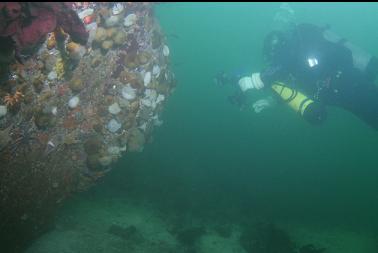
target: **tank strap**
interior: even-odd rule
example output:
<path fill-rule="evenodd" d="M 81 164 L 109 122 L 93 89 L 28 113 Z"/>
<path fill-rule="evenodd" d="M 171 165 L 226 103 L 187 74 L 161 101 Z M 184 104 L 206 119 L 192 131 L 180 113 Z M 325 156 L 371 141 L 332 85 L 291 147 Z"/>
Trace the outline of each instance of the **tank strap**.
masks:
<path fill-rule="evenodd" d="M 309 103 L 308 102 L 312 100 L 309 98 L 307 98 L 303 100 L 300 104 L 298 112 L 302 115 L 303 115 L 304 110 L 308 105 Z"/>
<path fill-rule="evenodd" d="M 283 101 L 288 102 L 292 101 L 297 95 L 297 90 L 287 87 L 284 83 L 280 82 L 275 82 L 280 86 L 280 90 L 279 92 L 277 91 L 282 98 L 282 93 L 283 93 L 285 89 L 287 89 L 291 90 L 292 93 L 291 93 L 289 97 L 283 100 Z"/>

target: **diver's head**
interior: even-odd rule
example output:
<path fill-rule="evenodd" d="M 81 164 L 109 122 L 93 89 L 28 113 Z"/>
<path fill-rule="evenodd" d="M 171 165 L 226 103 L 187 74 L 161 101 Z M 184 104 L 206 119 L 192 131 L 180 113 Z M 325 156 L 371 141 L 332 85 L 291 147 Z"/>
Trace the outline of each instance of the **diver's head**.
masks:
<path fill-rule="evenodd" d="M 279 60 L 287 53 L 287 49 L 288 43 L 284 33 L 279 31 L 272 31 L 265 37 L 263 51 L 264 56 L 265 60 L 269 61 L 270 62 L 274 61 Z"/>

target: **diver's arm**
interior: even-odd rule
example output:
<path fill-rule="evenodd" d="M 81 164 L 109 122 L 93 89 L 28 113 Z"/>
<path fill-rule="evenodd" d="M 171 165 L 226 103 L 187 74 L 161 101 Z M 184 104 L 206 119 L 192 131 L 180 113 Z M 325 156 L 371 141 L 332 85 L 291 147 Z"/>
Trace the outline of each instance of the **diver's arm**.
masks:
<path fill-rule="evenodd" d="M 255 72 L 254 74 L 253 72 L 251 76 L 246 76 L 240 79 L 239 81 L 239 85 L 242 91 L 244 92 L 250 89 L 257 89 L 257 90 L 269 87 L 273 84 L 274 81 L 281 81 L 286 80 L 286 79 L 288 75 L 288 71 L 281 67 L 277 65 L 278 66 L 271 66 L 267 68 L 260 72 Z"/>
<path fill-rule="evenodd" d="M 271 65 L 273 66 L 269 66 L 263 70 L 262 70 L 260 75 L 261 79 L 264 84 L 264 86 L 270 88 L 272 84 L 276 81 L 283 81 L 287 80 L 289 75 L 289 71 L 280 65 Z"/>

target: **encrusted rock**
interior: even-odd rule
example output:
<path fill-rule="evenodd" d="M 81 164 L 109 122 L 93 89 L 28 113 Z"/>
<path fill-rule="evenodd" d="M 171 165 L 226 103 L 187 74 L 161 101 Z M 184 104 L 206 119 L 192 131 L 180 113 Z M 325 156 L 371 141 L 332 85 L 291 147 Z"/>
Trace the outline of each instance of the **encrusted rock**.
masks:
<path fill-rule="evenodd" d="M 164 45 L 163 48 L 163 55 L 167 57 L 168 55 L 169 57 L 170 52 L 169 47 L 166 45 Z"/>
<path fill-rule="evenodd" d="M 98 27 L 96 31 L 95 39 L 93 39 L 97 42 L 101 42 L 104 41 L 107 37 L 107 32 L 105 28 L 99 27 Z"/>
<path fill-rule="evenodd" d="M 128 27 L 133 25 L 135 24 L 137 20 L 137 16 L 134 14 L 129 14 L 124 20 L 124 26 Z"/>
<path fill-rule="evenodd" d="M 78 78 L 73 78 L 75 79 L 72 79 L 69 85 L 69 87 L 73 90 L 71 91 L 77 92 L 81 91 L 84 87 L 84 85 L 82 80 Z"/>
<path fill-rule="evenodd" d="M 147 72 L 144 77 L 144 86 L 148 86 L 150 84 L 152 76 L 151 77 L 151 72 Z"/>
<path fill-rule="evenodd" d="M 102 42 L 102 45 L 101 45 L 104 50 L 110 50 L 108 49 L 112 48 L 113 44 L 113 41 L 111 40 L 106 40 Z"/>
<path fill-rule="evenodd" d="M 108 107 L 108 109 L 110 113 L 115 115 L 119 113 L 120 111 L 121 113 L 121 109 L 118 103 L 114 103 Z"/>
<path fill-rule="evenodd" d="M 0 105 L 0 118 L 4 117 L 7 113 L 7 107 L 3 105 Z"/>
<path fill-rule="evenodd" d="M 138 129 L 137 128 L 133 128 L 130 132 L 130 135 L 128 141 L 128 150 L 134 152 L 138 152 L 142 151 L 144 146 L 145 140 L 144 134 Z"/>
<path fill-rule="evenodd" d="M 107 128 L 108 130 L 113 133 L 117 132 L 122 126 L 119 122 L 114 119 L 113 119 L 108 123 Z"/>
<path fill-rule="evenodd" d="M 68 104 L 71 109 L 73 109 L 77 107 L 80 101 L 79 97 L 77 96 L 73 97 L 68 101 Z"/>

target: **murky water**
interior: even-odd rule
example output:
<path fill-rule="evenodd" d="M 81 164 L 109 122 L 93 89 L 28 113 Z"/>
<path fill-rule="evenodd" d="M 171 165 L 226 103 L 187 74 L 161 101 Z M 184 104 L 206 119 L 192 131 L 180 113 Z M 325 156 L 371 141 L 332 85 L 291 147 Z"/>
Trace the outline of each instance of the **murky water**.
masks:
<path fill-rule="evenodd" d="M 82 217 L 100 217 L 100 224 L 115 222 L 126 224 L 132 223 L 127 216 L 134 205 L 148 212 L 145 217 L 159 216 L 167 224 L 199 224 L 212 226 L 216 223 L 234 225 L 261 220 L 273 222 L 287 228 L 295 227 L 296 238 L 322 243 L 333 252 L 373 252 L 373 238 L 378 225 L 376 214 L 378 210 L 378 187 L 377 132 L 351 114 L 338 108 L 328 108 L 328 120 L 323 126 L 315 127 L 307 123 L 282 103 L 257 114 L 250 108 L 242 111 L 228 102 L 227 96 L 234 92 L 234 87 L 221 87 L 214 84 L 213 78 L 221 70 L 229 71 L 249 69 L 251 73 L 260 70 L 264 65 L 262 57 L 262 43 L 265 35 L 275 26 L 281 3 L 175 3 L 157 5 L 156 14 L 167 35 L 172 57 L 172 65 L 178 81 L 178 86 L 168 102 L 162 117 L 164 124 L 155 133 L 153 142 L 147 145 L 142 153 L 129 154 L 116 165 L 113 172 L 96 188 L 70 201 L 60 215 L 59 225 L 70 219 L 87 224 L 95 224 L 93 220 Z M 292 3 L 294 23 L 308 22 L 320 25 L 330 24 L 332 30 L 373 54 L 378 55 L 378 5 L 374 3 Z M 252 102 L 265 94 L 258 92 L 249 94 Z M 230 249 L 224 246 L 224 252 L 242 252 L 242 249 Z M 114 249 L 107 251 L 101 245 L 99 252 L 121 252 Z M 204 245 L 198 252 L 209 252 Z M 98 229 L 92 233 L 100 238 Z M 308 232 L 299 233 L 302 228 Z M 68 226 L 74 231 L 76 226 Z"/>

